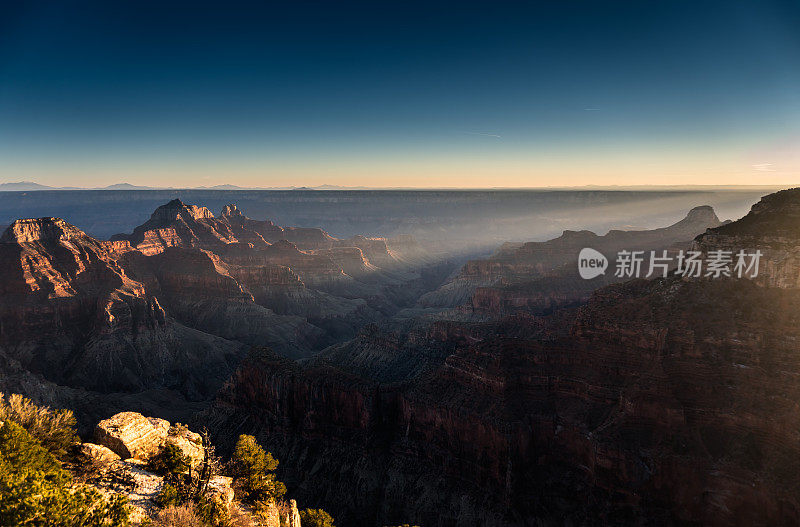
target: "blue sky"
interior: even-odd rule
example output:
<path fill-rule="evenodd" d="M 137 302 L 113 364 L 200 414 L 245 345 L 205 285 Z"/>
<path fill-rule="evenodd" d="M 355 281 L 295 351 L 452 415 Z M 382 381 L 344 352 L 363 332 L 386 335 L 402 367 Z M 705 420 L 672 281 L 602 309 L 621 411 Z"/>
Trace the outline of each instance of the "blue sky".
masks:
<path fill-rule="evenodd" d="M 332 184 L 382 186 L 545 186 L 637 184 L 792 184 L 800 168 L 800 5 L 788 1 L 484 2 L 295 2 L 176 3 L 44 2 L 0 6 L 0 181 L 34 180 L 50 185 L 94 185 L 124 181 L 139 184 L 184 186 L 230 184 L 266 186 Z"/>

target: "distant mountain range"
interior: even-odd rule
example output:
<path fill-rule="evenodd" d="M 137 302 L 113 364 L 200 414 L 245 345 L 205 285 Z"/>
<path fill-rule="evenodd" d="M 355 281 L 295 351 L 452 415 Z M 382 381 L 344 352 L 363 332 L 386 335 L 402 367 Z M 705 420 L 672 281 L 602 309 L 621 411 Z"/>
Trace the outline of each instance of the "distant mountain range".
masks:
<path fill-rule="evenodd" d="M 628 185 L 624 186 L 612 185 L 593 185 L 566 187 L 551 186 L 547 187 L 496 187 L 474 188 L 443 187 L 439 188 L 392 187 L 345 186 L 325 184 L 316 186 L 243 187 L 230 184 L 224 184 L 212 186 L 180 187 L 162 187 L 140 186 L 124 182 L 101 187 L 77 187 L 73 186 L 55 187 L 28 181 L 0 183 L 0 191 L 94 190 L 229 190 L 233 191 L 242 190 L 607 190 L 624 191 L 647 190 L 761 190 L 772 192 L 783 187 L 772 185 Z"/>
<path fill-rule="evenodd" d="M 124 182 L 110 185 L 103 187 L 56 187 L 44 185 L 35 182 L 27 181 L 14 182 L 0 183 L 0 191 L 37 191 L 60 190 L 165 190 L 176 189 L 176 187 L 161 187 L 139 186 Z M 333 185 L 323 185 L 312 187 L 297 187 L 293 186 L 285 187 L 243 187 L 227 184 L 212 186 L 206 186 L 190 187 L 194 189 L 223 190 L 366 190 L 370 187 L 348 187 Z"/>
<path fill-rule="evenodd" d="M 4 183 L 0 184 L 0 190 L 5 191 L 24 191 L 47 190 L 56 190 L 56 188 L 47 186 L 32 182 L 22 181 L 24 182 L 14 182 Z"/>
<path fill-rule="evenodd" d="M 59 190 L 151 190 L 155 187 L 138 186 L 127 183 L 122 183 L 114 184 L 104 187 L 94 187 L 90 188 L 78 187 L 56 187 L 44 185 L 35 182 L 25 181 L 17 182 L 0 183 L 0 191 L 36 191 Z"/>

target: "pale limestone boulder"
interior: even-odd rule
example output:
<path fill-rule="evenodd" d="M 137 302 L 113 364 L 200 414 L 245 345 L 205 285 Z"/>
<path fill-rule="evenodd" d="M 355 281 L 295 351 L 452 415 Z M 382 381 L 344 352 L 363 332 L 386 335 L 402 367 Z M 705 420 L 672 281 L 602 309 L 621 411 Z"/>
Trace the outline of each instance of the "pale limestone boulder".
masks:
<path fill-rule="evenodd" d="M 94 439 L 96 443 L 107 447 L 124 459 L 131 458 L 145 460 L 160 450 L 165 442 L 169 428 L 169 423 L 159 419 L 149 419 L 136 412 L 122 412 L 102 421 L 94 429 Z"/>
<path fill-rule="evenodd" d="M 121 459 L 120 456 L 107 447 L 105 446 L 92 443 L 83 443 L 80 447 L 81 454 L 87 458 L 91 463 L 97 466 L 105 466 Z"/>
<path fill-rule="evenodd" d="M 151 417 L 146 418 L 150 421 L 154 428 L 158 430 L 159 434 L 163 433 L 168 434 L 171 426 L 170 422 L 164 419 Z"/>
<path fill-rule="evenodd" d="M 175 444 L 189 460 L 192 468 L 196 468 L 204 460 L 204 452 L 202 444 L 202 437 L 198 434 L 188 430 L 172 435 L 167 435 L 165 442 Z"/>

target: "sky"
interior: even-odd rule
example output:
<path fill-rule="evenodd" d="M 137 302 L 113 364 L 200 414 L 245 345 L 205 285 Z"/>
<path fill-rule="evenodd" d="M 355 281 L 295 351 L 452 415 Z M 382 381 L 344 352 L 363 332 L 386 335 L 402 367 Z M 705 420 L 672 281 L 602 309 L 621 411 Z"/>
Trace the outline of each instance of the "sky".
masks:
<path fill-rule="evenodd" d="M 227 184 L 258 187 L 331 185 L 385 187 L 530 187 L 600 185 L 797 184 L 800 174 L 800 2 L 766 0 L 475 2 L 303 2 L 72 2 L 0 2 L 0 182 L 27 180 L 54 186 L 100 186 L 124 181 L 139 185 L 188 187 Z"/>

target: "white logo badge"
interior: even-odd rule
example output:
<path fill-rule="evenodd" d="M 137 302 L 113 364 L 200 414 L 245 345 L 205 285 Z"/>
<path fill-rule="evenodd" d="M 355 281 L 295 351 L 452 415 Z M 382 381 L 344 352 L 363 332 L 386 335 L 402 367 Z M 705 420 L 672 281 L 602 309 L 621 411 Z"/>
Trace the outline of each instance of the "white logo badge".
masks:
<path fill-rule="evenodd" d="M 584 248 L 579 252 L 578 265 L 578 269 L 580 276 L 584 279 L 592 279 L 604 273 L 608 266 L 608 260 L 603 254 L 598 251 L 591 248 Z"/>

